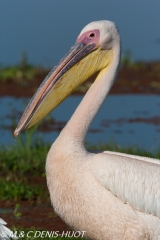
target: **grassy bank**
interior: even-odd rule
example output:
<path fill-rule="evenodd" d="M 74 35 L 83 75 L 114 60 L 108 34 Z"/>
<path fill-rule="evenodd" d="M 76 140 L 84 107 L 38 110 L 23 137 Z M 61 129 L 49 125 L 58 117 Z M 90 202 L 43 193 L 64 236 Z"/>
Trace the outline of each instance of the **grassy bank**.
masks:
<path fill-rule="evenodd" d="M 131 55 L 128 51 L 122 58 L 121 64 L 117 78 L 117 80 L 112 89 L 111 93 L 151 93 L 160 94 L 160 61 L 148 62 L 142 61 L 134 62 Z M 3 87 L 3 92 L 0 88 L 0 93 L 3 97 L 5 95 L 14 96 L 20 96 L 25 97 L 32 96 L 35 91 L 43 80 L 50 70 L 43 67 L 34 66 L 28 63 L 26 54 L 23 54 L 19 64 L 5 67 L 0 64 L 0 81 Z M 77 88 L 74 93 L 78 94 L 82 94 L 86 92 L 94 80 L 94 76 Z M 30 87 L 32 83 L 32 89 Z"/>
<path fill-rule="evenodd" d="M 19 63 L 16 64 L 11 66 L 4 66 L 0 63 L 0 80 L 1 82 L 5 82 L 12 79 L 12 80 L 23 83 L 28 81 L 33 80 L 41 73 L 47 74 L 47 72 L 51 69 L 47 69 L 42 67 L 38 67 L 33 65 L 28 62 L 28 57 L 26 51 L 23 51 L 21 55 L 21 59 L 20 59 Z M 120 70 L 122 69 L 138 71 L 137 70 L 147 71 L 149 70 L 151 75 L 160 77 L 160 61 L 149 62 L 143 61 L 134 61 L 132 55 L 132 54 L 129 50 L 122 54 L 121 61 Z"/>
<path fill-rule="evenodd" d="M 39 139 L 34 134 L 35 129 L 31 129 L 31 130 L 21 136 L 17 138 L 17 145 L 8 147 L 1 147 L 0 152 L 0 170 L 1 168 L 0 176 L 1 180 L 0 189 L 0 199 L 7 200 L 11 199 L 16 201 L 21 200 L 38 201 L 40 202 L 49 198 L 48 195 L 48 191 L 38 184 L 36 184 L 36 178 L 40 177 L 45 180 L 45 159 L 50 147 L 50 144 L 44 142 Z M 107 150 L 149 157 L 156 158 L 160 159 L 160 151 L 155 152 L 151 152 L 140 148 L 136 145 L 131 147 L 122 147 L 112 142 L 106 144 L 102 144 L 94 145 L 86 144 L 86 148 L 90 151 L 94 152 Z"/>

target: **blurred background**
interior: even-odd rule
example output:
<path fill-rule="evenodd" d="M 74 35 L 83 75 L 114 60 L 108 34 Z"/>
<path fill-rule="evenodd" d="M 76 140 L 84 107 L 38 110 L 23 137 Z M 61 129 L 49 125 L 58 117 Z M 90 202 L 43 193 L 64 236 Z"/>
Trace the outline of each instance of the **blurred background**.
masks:
<path fill-rule="evenodd" d="M 74 43 L 79 33 L 83 27 L 91 21 L 102 20 L 110 20 L 115 22 L 119 29 L 122 41 L 122 47 L 123 53 L 127 50 L 131 51 L 134 60 L 152 60 L 159 59 L 160 51 L 160 31 L 159 27 L 160 17 L 159 11 L 160 7 L 160 1 L 156 0 L 152 1 L 148 0 L 143 1 L 135 0 L 134 1 L 128 0 L 98 0 L 87 1 L 83 0 L 79 1 L 69 0 L 65 1 L 61 0 L 29 0 L 25 1 L 17 0 L 0 0 L 0 63 L 3 65 L 11 65 L 19 62 L 22 52 L 26 51 L 30 64 L 52 67 L 69 49 Z"/>

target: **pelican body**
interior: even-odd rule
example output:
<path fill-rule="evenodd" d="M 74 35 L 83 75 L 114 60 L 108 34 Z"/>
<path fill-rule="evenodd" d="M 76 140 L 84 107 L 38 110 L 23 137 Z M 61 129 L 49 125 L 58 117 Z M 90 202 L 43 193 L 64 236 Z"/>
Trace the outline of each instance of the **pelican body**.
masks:
<path fill-rule="evenodd" d="M 17 238 L 11 230 L 5 226 L 3 226 L 7 224 L 4 220 L 0 218 L 0 240 L 10 240 L 10 237 L 12 237 L 12 239 L 17 239 Z"/>
<path fill-rule="evenodd" d="M 32 126 L 47 115 L 51 111 L 56 107 L 81 83 L 94 76 L 95 80 L 71 118 L 51 147 L 46 160 L 46 174 L 48 187 L 52 204 L 55 210 L 67 224 L 79 231 L 85 231 L 85 236 L 95 240 L 125 240 L 152 239 L 156 240 L 160 239 L 160 160 L 108 151 L 96 154 L 86 151 L 84 144 L 86 134 L 90 124 L 104 101 L 115 79 L 120 61 L 120 53 L 121 51 L 119 34 L 115 24 L 109 21 L 99 21 L 91 23 L 84 27 L 77 39 L 75 45 L 68 54 L 47 76 L 33 97 L 25 111 L 14 133 L 16 137 L 23 130 Z"/>

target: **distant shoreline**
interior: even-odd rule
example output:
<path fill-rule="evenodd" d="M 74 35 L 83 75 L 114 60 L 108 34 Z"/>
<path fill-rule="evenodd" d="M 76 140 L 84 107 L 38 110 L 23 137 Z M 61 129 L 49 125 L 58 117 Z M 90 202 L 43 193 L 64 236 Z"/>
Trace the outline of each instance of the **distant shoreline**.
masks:
<path fill-rule="evenodd" d="M 160 61 L 155 62 L 138 62 L 134 63 L 130 62 L 123 63 L 120 69 L 115 83 L 110 92 L 110 94 L 160 94 Z M 0 80 L 1 84 L 0 93 L 0 97 L 6 96 L 19 97 L 31 97 L 39 86 L 47 74 L 50 70 L 48 69 L 38 68 L 28 65 L 18 66 L 9 67 L 4 69 L 0 68 Z M 90 79 L 84 84 L 76 89 L 73 93 L 75 95 L 84 94 L 90 86 L 95 79 Z"/>

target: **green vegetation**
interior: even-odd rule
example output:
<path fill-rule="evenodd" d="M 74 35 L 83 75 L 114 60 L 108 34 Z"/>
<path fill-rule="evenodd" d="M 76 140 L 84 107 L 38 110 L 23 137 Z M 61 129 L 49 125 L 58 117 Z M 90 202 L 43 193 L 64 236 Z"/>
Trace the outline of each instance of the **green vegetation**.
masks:
<path fill-rule="evenodd" d="M 0 199 L 3 200 L 16 200 L 14 201 L 23 200 L 36 201 L 40 202 L 45 199 L 49 199 L 47 191 L 44 191 L 44 186 L 38 185 L 35 180 L 33 181 L 34 178 L 41 176 L 43 180 L 45 176 L 45 160 L 47 153 L 49 150 L 49 144 L 45 143 L 45 144 L 36 136 L 33 135 L 37 126 L 28 131 L 17 138 L 17 145 L 9 147 L 1 147 L 0 152 L 0 170 L 1 168 L 0 177 L 1 181 L 0 188 Z M 31 179 L 33 182 L 32 184 Z"/>
<path fill-rule="evenodd" d="M 1 172 L 7 177 L 14 174 L 16 175 L 15 179 L 19 179 L 19 176 L 25 175 L 32 174 L 32 176 L 44 176 L 45 162 L 46 156 L 50 148 L 51 144 L 44 142 L 35 135 L 35 129 L 38 127 L 36 126 L 28 130 L 24 133 L 17 137 L 17 145 L 8 147 L 1 147 L 0 152 L 0 160 L 1 158 L 0 165 Z M 112 141 L 108 142 L 110 143 L 104 144 L 100 143 L 96 145 L 93 145 L 86 143 L 86 148 L 90 151 L 103 151 L 105 150 L 121 152 L 131 154 L 150 157 L 156 158 L 160 158 L 160 151 L 154 152 L 150 149 L 148 151 L 140 148 L 136 145 L 129 147 L 122 147 L 118 145 Z"/>
<path fill-rule="evenodd" d="M 134 62 L 132 58 L 132 55 L 130 50 L 128 50 L 122 55 L 121 64 L 122 66 L 127 67 L 131 67 L 132 66 Z"/>
<path fill-rule="evenodd" d="M 20 208 L 20 204 L 17 203 L 15 206 L 14 213 L 15 218 L 17 218 L 21 217 L 22 213 L 21 215 Z"/>
<path fill-rule="evenodd" d="M 44 193 L 45 192 L 43 186 L 39 186 L 30 182 L 30 177 L 35 178 L 41 176 L 42 178 L 45 177 L 45 159 L 50 147 L 50 144 L 42 142 L 38 137 L 34 135 L 35 127 L 23 134 L 22 133 L 22 137 L 17 137 L 17 146 L 12 146 L 8 148 L 4 147 L 0 149 L 0 167 L 1 171 L 0 176 L 1 180 L 0 191 L 0 198 L 8 200 L 12 199 L 15 200 L 21 200 L 40 201 L 44 199 L 48 194 L 48 192 Z M 121 152 L 131 154 L 139 155 L 156 158 L 160 159 L 160 151 L 154 152 L 141 149 L 137 146 L 127 147 L 122 147 L 112 142 L 108 144 L 104 144 L 92 145 L 86 144 L 87 149 L 90 151 L 102 151 L 107 150 Z M 31 139 L 35 139 L 32 141 Z"/>
<path fill-rule="evenodd" d="M 23 68 L 17 65 L 10 67 L 0 67 L 0 80 L 4 82 L 8 80 L 13 79 L 17 81 L 22 82 L 24 81 L 33 79 L 36 73 L 36 69 L 30 65 L 27 65 Z"/>
<path fill-rule="evenodd" d="M 18 82 L 22 82 L 26 81 L 31 80 L 35 77 L 37 71 L 35 67 L 29 64 L 28 65 L 27 56 L 25 52 L 23 52 L 22 55 L 21 59 L 19 64 L 14 66 L 4 67 L 0 66 L 0 80 L 3 82 L 13 79 Z"/>
<path fill-rule="evenodd" d="M 121 66 L 122 70 L 124 68 L 130 70 L 147 70 L 148 66 L 147 67 L 148 63 L 147 62 L 141 61 L 135 61 L 133 60 L 133 56 L 130 50 L 125 51 L 122 55 L 121 62 Z"/>
<path fill-rule="evenodd" d="M 18 181 L 9 181 L 3 178 L 1 178 L 0 191 L 0 195 L 2 200 L 12 200 L 16 201 L 20 199 L 21 200 L 28 200 L 30 201 L 35 199 L 36 200 L 41 197 L 42 199 L 42 195 L 44 198 L 44 188 L 43 190 L 42 186 L 30 186 L 29 183 L 24 183 L 17 180 Z"/>
<path fill-rule="evenodd" d="M 6 83 L 8 81 L 13 81 L 21 84 L 25 84 L 31 81 L 33 81 L 37 79 L 41 76 L 41 80 L 42 79 L 46 76 L 50 69 L 46 69 L 42 67 L 37 67 L 32 65 L 28 63 L 28 59 L 25 50 L 22 54 L 20 61 L 18 64 L 11 66 L 4 67 L 0 64 L 0 80 L 2 83 Z M 123 73 L 124 70 L 135 72 L 140 71 L 148 77 L 159 78 L 160 76 L 160 61 L 147 62 L 140 60 L 142 61 L 135 61 L 133 60 L 133 56 L 130 50 L 126 50 L 122 55 L 120 67 L 120 72 L 119 74 Z M 89 81 L 80 86 L 76 89 L 76 92 L 83 93 L 89 88 L 93 79 L 90 79 Z M 150 81 L 154 88 L 158 86 L 159 89 L 159 84 L 156 79 L 156 81 Z"/>
<path fill-rule="evenodd" d="M 1 147 L 0 152 L 0 160 L 1 158 L 0 165 L 1 173 L 5 174 L 5 176 L 7 176 L 11 174 L 15 174 L 17 177 L 15 178 L 19 178 L 19 176 L 23 176 L 28 174 L 32 174 L 32 176 L 36 176 L 43 175 L 45 166 L 45 158 L 49 149 L 49 144 L 41 142 L 43 141 L 37 137 L 39 136 L 34 135 L 34 130 L 37 127 L 33 128 L 32 128 L 25 133 L 23 133 L 18 137 L 17 138 L 17 145 L 15 146 L 5 147 Z"/>

